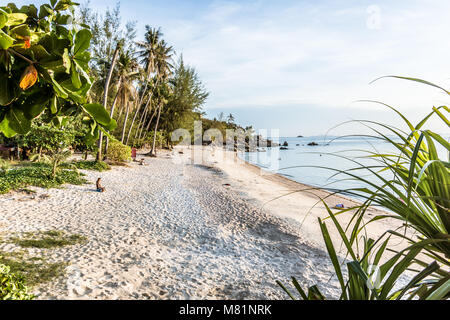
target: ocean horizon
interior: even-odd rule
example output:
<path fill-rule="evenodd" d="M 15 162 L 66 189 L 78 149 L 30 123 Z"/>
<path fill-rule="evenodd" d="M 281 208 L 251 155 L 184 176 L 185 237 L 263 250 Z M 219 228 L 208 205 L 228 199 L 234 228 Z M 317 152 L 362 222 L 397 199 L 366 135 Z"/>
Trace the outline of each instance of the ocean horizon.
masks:
<path fill-rule="evenodd" d="M 352 136 L 323 136 L 299 137 L 279 137 L 279 144 L 289 143 L 286 151 L 279 148 L 259 148 L 259 152 L 239 152 L 240 159 L 266 170 L 283 176 L 296 182 L 324 189 L 344 191 L 353 188 L 367 187 L 367 185 L 343 172 L 363 176 L 368 182 L 375 183 L 381 181 L 369 170 L 347 171 L 359 167 L 358 163 L 368 166 L 374 166 L 378 164 L 373 160 L 362 157 L 369 156 L 369 152 L 398 154 L 399 152 L 390 143 L 376 138 Z M 445 148 L 439 148 L 440 158 L 448 157 Z M 381 176 L 387 179 L 392 178 L 390 172 L 381 172 Z M 317 146 L 309 146 L 308 143 L 317 143 Z M 378 172 L 377 168 L 373 168 L 373 172 Z M 449 141 L 450 136 L 444 136 Z M 393 141 L 399 142 L 392 136 Z"/>

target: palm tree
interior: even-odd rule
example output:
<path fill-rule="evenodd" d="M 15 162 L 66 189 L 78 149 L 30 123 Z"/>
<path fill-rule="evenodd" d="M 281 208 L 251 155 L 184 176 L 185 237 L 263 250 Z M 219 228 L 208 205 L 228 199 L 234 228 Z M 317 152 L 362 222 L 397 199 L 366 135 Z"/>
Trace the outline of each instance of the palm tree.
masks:
<path fill-rule="evenodd" d="M 120 43 L 117 43 L 116 49 L 114 53 L 110 67 L 106 78 L 104 91 L 103 100 L 103 105 L 105 109 L 107 106 L 108 97 L 110 81 L 111 79 L 115 64 L 117 60 L 119 51 L 120 51 L 121 45 Z M 103 132 L 101 131 L 99 132 L 98 149 L 96 161 L 101 161 L 102 159 L 103 136 Z"/>
<path fill-rule="evenodd" d="M 142 105 L 145 96 L 146 96 L 150 78 L 153 73 L 157 72 L 156 67 L 156 61 L 158 57 L 158 48 L 161 42 L 162 33 L 160 28 L 156 29 L 151 27 L 147 25 L 146 27 L 145 42 L 137 42 L 137 45 L 140 50 L 137 53 L 138 58 L 140 59 L 140 63 L 144 65 L 145 75 L 143 81 L 145 85 L 143 90 L 141 93 L 141 97 L 138 101 L 138 103 L 127 137 L 126 144 L 128 144 L 129 140 L 133 127 Z M 141 123 L 143 117 L 147 112 L 151 102 L 151 94 L 150 94 L 143 110 L 141 118 Z"/>
<path fill-rule="evenodd" d="M 156 157 L 156 137 L 162 108 L 167 101 L 166 99 L 170 92 L 170 88 L 167 83 L 167 81 L 172 74 L 173 66 L 170 62 L 174 53 L 173 47 L 167 45 L 167 43 L 162 39 L 158 47 L 157 54 L 156 66 L 157 72 L 157 78 L 161 84 L 163 84 L 164 93 L 159 100 L 157 121 L 155 127 L 152 148 L 150 152 L 150 156 Z"/>
<path fill-rule="evenodd" d="M 117 80 L 117 91 L 110 112 L 111 119 L 114 117 L 115 107 L 118 101 L 122 103 L 122 109 L 120 115 L 126 105 L 129 111 L 128 105 L 129 99 L 134 95 L 135 89 L 133 83 L 138 75 L 138 64 L 136 60 L 130 51 L 121 51 L 117 63 L 117 72 L 116 76 Z M 106 137 L 106 150 L 107 152 L 109 140 Z M 126 127 L 126 121 L 125 124 Z"/>

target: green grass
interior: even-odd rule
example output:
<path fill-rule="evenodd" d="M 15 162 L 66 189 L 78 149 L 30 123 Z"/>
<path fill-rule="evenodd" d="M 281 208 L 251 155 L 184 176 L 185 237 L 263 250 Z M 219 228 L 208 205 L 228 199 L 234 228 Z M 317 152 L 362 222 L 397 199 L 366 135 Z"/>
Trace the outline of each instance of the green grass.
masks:
<path fill-rule="evenodd" d="M 46 189 L 59 187 L 64 184 L 81 185 L 87 183 L 82 174 L 71 170 L 60 170 L 59 169 L 54 179 L 52 176 L 52 170 L 50 165 L 42 163 L 26 163 L 28 164 L 21 163 L 19 167 L 9 170 L 4 174 L 0 176 L 0 194 L 4 194 L 14 190 L 18 190 L 32 186 L 37 187 L 46 188 Z"/>
<path fill-rule="evenodd" d="M 5 237 L 2 241 L 7 242 L 11 242 L 23 248 L 22 250 L 13 252 L 0 252 L 0 265 L 4 265 L 10 267 L 12 273 L 23 277 L 26 284 L 32 287 L 41 284 L 49 282 L 65 274 L 65 269 L 69 264 L 66 262 L 48 263 L 43 256 L 31 257 L 27 256 L 26 248 L 35 248 L 47 250 L 84 243 L 88 240 L 86 237 L 79 235 L 68 235 L 65 231 L 53 230 L 50 231 L 29 232 L 21 234 L 21 237 Z"/>
<path fill-rule="evenodd" d="M 101 172 L 110 170 L 111 168 L 108 164 L 104 162 L 90 161 L 73 161 L 75 162 L 65 163 L 60 167 L 69 169 L 74 168 L 82 170 L 88 170 Z"/>
<path fill-rule="evenodd" d="M 67 263 L 63 262 L 55 263 L 48 263 L 42 258 L 31 258 L 27 259 L 23 253 L 10 253 L 0 252 L 0 264 L 2 264 L 10 267 L 12 273 L 23 276 L 26 284 L 30 286 L 34 286 L 40 284 L 49 282 L 56 278 L 64 275 Z"/>
<path fill-rule="evenodd" d="M 10 239 L 12 242 L 24 248 L 32 248 L 49 249 L 80 244 L 84 243 L 88 240 L 86 237 L 79 235 L 68 235 L 62 231 L 47 231 L 45 232 L 25 233 L 23 238 L 16 238 L 14 237 Z"/>

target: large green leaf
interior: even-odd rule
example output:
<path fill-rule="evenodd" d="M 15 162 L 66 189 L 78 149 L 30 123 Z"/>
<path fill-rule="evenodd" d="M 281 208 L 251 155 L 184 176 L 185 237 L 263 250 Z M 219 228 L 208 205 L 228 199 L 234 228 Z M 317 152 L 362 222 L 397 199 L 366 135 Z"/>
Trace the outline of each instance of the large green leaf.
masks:
<path fill-rule="evenodd" d="M 105 128 L 106 129 L 110 131 L 112 131 L 117 128 L 117 123 L 115 119 L 111 119 L 111 121 L 108 125 L 104 126 Z"/>
<path fill-rule="evenodd" d="M 52 14 L 53 12 L 53 11 L 48 4 L 43 4 L 45 5 L 41 5 L 39 12 L 39 19 L 42 19 Z"/>
<path fill-rule="evenodd" d="M 73 85 L 76 89 L 80 89 L 82 85 L 82 82 L 81 82 L 79 73 L 77 71 L 77 66 L 75 65 L 73 65 L 71 71 L 71 80 Z"/>
<path fill-rule="evenodd" d="M 3 28 L 8 20 L 8 16 L 7 12 L 0 8 L 0 28 Z"/>
<path fill-rule="evenodd" d="M 83 106 L 85 107 L 84 108 L 89 115 L 95 120 L 99 123 L 104 126 L 109 126 L 112 120 L 110 116 L 106 110 L 102 105 L 98 104 L 87 104 Z"/>
<path fill-rule="evenodd" d="M 92 37 L 92 33 L 88 30 L 86 29 L 82 29 L 76 34 L 75 38 L 74 55 L 76 56 L 81 53 L 85 51 L 89 48 L 90 44 L 90 41 Z"/>
<path fill-rule="evenodd" d="M 0 49 L 6 50 L 7 49 L 11 47 L 15 40 L 0 29 Z"/>
<path fill-rule="evenodd" d="M 4 24 L 7 26 L 11 26 L 23 24 L 27 20 L 28 16 L 26 14 L 22 13 L 10 13 L 12 14 L 8 14 L 8 21 Z"/>
<path fill-rule="evenodd" d="M 27 37 L 31 36 L 31 33 L 29 27 L 26 25 L 22 25 L 15 27 L 12 30 L 11 28 L 10 34 L 14 36 L 18 36 L 24 38 L 22 37 Z"/>
<path fill-rule="evenodd" d="M 13 80 L 8 77 L 6 73 L 0 73 L 0 105 L 1 105 L 5 106 L 10 104 L 16 99 L 18 95 L 18 90 L 16 85 L 15 87 Z"/>
<path fill-rule="evenodd" d="M 26 111 L 24 111 L 24 115 L 27 119 L 31 120 L 37 117 L 46 109 L 46 105 L 42 104 L 36 104 L 38 105 L 33 105 L 28 107 Z"/>
<path fill-rule="evenodd" d="M 15 136 L 17 133 L 11 127 L 9 123 L 9 119 L 5 116 L 1 122 L 0 123 L 0 132 L 2 132 L 7 138 L 11 138 Z"/>
<path fill-rule="evenodd" d="M 35 59 L 39 60 L 37 61 L 50 57 L 50 55 L 45 48 L 41 45 L 35 45 L 31 47 L 31 51 L 33 52 Z"/>
<path fill-rule="evenodd" d="M 10 108 L 10 110 L 6 113 L 5 118 L 2 122 L 2 130 L 4 130 L 5 135 L 10 135 L 14 133 L 22 134 L 26 134 L 30 130 L 31 126 L 31 121 L 25 117 L 22 111 L 16 108 Z"/>

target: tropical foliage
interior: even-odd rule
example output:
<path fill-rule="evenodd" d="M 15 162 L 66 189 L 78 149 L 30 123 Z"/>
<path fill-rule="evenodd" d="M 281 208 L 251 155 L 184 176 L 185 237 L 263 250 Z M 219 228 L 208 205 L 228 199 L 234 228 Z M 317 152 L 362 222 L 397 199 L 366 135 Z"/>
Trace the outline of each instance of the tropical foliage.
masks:
<path fill-rule="evenodd" d="M 24 283 L 23 277 L 14 274 L 10 272 L 10 267 L 0 264 L 0 300 L 33 300 L 34 296 L 28 293 L 28 290 Z"/>
<path fill-rule="evenodd" d="M 128 161 L 131 157 L 131 148 L 123 144 L 119 141 L 115 140 L 112 140 L 109 148 L 108 149 L 107 157 L 113 161 L 122 162 Z"/>
<path fill-rule="evenodd" d="M 0 131 L 7 137 L 11 137 L 17 134 L 25 134 L 30 131 L 33 120 L 44 114 L 56 125 L 60 125 L 70 116 L 77 114 L 83 114 L 90 119 L 95 135 L 100 130 L 113 130 L 117 124 L 100 104 L 87 103 L 86 96 L 92 86 L 93 79 L 89 74 L 89 64 L 91 57 L 89 51 L 92 35 L 91 31 L 80 25 L 74 24 L 74 3 L 69 0 L 51 0 L 49 4 L 42 5 L 38 10 L 34 5 L 24 6 L 19 9 L 12 3 L 0 8 Z"/>
<path fill-rule="evenodd" d="M 17 190 L 31 186 L 46 188 L 51 188 L 58 187 L 64 184 L 69 184 L 80 185 L 86 183 L 86 181 L 82 176 L 82 174 L 69 170 L 54 170 L 53 164 L 39 163 L 31 165 L 25 166 L 11 170 L 9 170 L 5 173 L 0 175 L 0 194 L 5 194 L 12 190 Z M 56 165 L 60 165 L 59 161 Z"/>
<path fill-rule="evenodd" d="M 374 132 L 373 138 L 379 139 L 391 145 L 395 151 L 391 153 L 372 151 L 365 151 L 365 157 L 375 161 L 375 165 L 367 166 L 356 160 L 347 158 L 356 165 L 353 169 L 345 171 L 333 170 L 336 175 L 344 175 L 344 179 L 353 179 L 366 186 L 340 191 L 366 200 L 361 206 L 344 210 L 335 215 L 328 207 L 328 212 L 345 245 L 346 254 L 352 262 L 347 263 L 346 279 L 325 222 L 319 221 L 326 246 L 342 290 L 341 299 L 365 300 L 422 299 L 433 300 L 450 298 L 450 237 L 448 232 L 450 228 L 450 171 L 450 145 L 446 139 L 432 130 L 425 128 L 431 117 L 436 116 L 448 126 L 450 125 L 448 118 L 449 108 L 445 106 L 435 109 L 415 126 L 411 122 L 393 107 L 376 101 L 371 101 L 388 107 L 398 114 L 404 121 L 408 131 L 403 131 L 384 124 L 371 121 L 358 121 Z M 401 220 L 404 230 L 389 230 L 377 241 L 364 236 L 367 225 L 385 219 Z M 389 248 L 389 242 L 392 237 L 406 240 L 410 246 L 391 257 L 383 259 L 387 251 L 392 252 Z M 316 285 L 304 292 L 297 280 L 293 278 L 293 284 L 303 299 L 325 299 Z M 389 212 L 367 219 L 367 208 L 373 205 Z M 335 216 L 354 212 L 350 224 L 344 227 L 340 225 Z M 394 77 L 426 84 L 440 89 L 450 96 L 450 92 L 434 84 L 419 79 L 399 77 Z M 394 290 L 395 285 L 399 285 L 401 278 L 409 272 L 410 282 Z M 376 178 L 377 182 L 367 179 L 367 171 Z M 286 287 L 279 283 L 291 298 L 295 298 Z M 379 266 L 376 273 L 373 269 L 374 265 Z M 378 284 L 373 285 L 374 275 Z M 445 156 L 438 150 L 445 150 Z M 411 238 L 410 233 L 417 235 Z M 385 173 L 389 173 L 389 179 Z"/>

